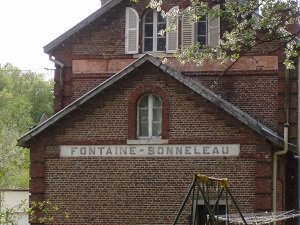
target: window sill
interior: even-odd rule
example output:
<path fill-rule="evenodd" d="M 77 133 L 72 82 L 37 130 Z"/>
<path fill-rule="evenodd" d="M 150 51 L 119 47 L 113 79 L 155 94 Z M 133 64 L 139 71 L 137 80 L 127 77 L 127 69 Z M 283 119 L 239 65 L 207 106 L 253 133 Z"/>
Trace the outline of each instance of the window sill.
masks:
<path fill-rule="evenodd" d="M 142 139 L 138 140 L 127 140 L 127 144 L 136 145 L 145 144 L 158 145 L 163 144 L 167 144 L 169 143 L 167 139 Z"/>
<path fill-rule="evenodd" d="M 174 57 L 174 54 L 172 53 L 156 52 L 147 52 L 149 53 L 139 54 L 135 54 L 134 53 L 133 58 L 139 58 L 145 55 L 146 54 L 148 54 L 156 58 L 169 58 Z"/>

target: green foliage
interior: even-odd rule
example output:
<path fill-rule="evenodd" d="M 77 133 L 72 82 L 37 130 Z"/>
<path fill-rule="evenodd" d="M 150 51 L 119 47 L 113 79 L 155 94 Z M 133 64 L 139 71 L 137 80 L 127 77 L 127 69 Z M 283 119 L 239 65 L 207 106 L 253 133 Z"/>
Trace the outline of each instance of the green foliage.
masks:
<path fill-rule="evenodd" d="M 20 219 L 20 213 L 23 213 L 28 215 L 28 219 L 33 222 L 37 221 L 41 224 L 52 222 L 56 221 L 55 220 L 53 213 L 58 211 L 60 209 L 50 201 L 48 200 L 41 202 L 30 202 L 30 205 L 26 200 L 22 200 L 19 204 L 13 207 L 9 208 L 5 207 L 0 210 L 0 225 L 18 225 L 18 219 Z M 40 211 L 42 216 L 37 218 L 35 212 Z M 65 213 L 65 219 L 69 219 L 70 217 L 69 213 Z"/>
<path fill-rule="evenodd" d="M 39 120 L 43 113 L 47 113 L 50 116 L 53 112 L 53 90 L 53 81 L 46 81 L 44 75 L 32 72 L 27 72 L 23 73 L 17 68 L 10 64 L 5 64 L 2 68 L 0 64 L 0 92 L 6 92 L 11 96 L 5 96 L 8 98 L 10 97 L 10 102 L 5 104 L 12 109 L 17 109 L 15 106 L 19 103 L 19 107 L 23 107 L 21 111 L 25 111 L 25 113 L 28 117 L 28 111 L 32 125 L 37 124 Z M 16 110 L 10 110 L 11 114 L 14 114 Z M 0 106 L 6 103 L 0 102 Z M 25 124 L 29 125 L 27 119 Z M 11 105 L 13 101 L 15 105 Z"/>
<path fill-rule="evenodd" d="M 3 89 L 0 93 L 0 126 L 14 126 L 20 132 L 25 131 L 28 127 L 33 125 L 33 122 L 30 115 L 32 104 L 28 101 L 24 95 L 16 96 L 15 93 L 11 92 L 11 90 Z"/>
<path fill-rule="evenodd" d="M 0 127 L 0 160 L 1 158 L 0 165 L 0 188 L 28 188 L 29 174 L 29 150 L 27 149 L 16 146 L 16 141 L 19 136 L 19 133 L 17 127 L 11 127 L 7 125 L 3 125 L 5 126 Z"/>
<path fill-rule="evenodd" d="M 18 221 L 19 217 L 20 217 L 19 212 L 23 212 L 28 210 L 27 209 L 25 210 L 27 203 L 26 205 L 25 201 L 22 201 L 21 203 L 11 208 L 2 208 L 0 212 L 0 224 L 3 225 L 18 225 Z"/>
<path fill-rule="evenodd" d="M 38 220 L 40 224 L 41 223 L 54 222 L 54 217 L 51 213 L 59 210 L 59 208 L 53 204 L 53 203 L 48 200 L 47 201 L 39 202 L 31 202 L 31 206 L 29 209 L 30 221 Z M 38 218 L 36 218 L 35 213 L 35 209 L 39 209 L 42 213 L 43 216 Z"/>
<path fill-rule="evenodd" d="M 29 174 L 29 150 L 16 146 L 17 142 L 16 141 L 19 137 L 28 131 L 29 127 L 36 126 L 39 122 L 41 116 L 44 112 L 51 116 L 53 112 L 52 106 L 53 102 L 53 93 L 52 91 L 53 85 L 52 81 L 46 81 L 43 74 L 39 74 L 32 72 L 26 72 L 24 73 L 11 64 L 5 64 L 4 66 L 0 65 L 0 188 L 28 188 Z"/>

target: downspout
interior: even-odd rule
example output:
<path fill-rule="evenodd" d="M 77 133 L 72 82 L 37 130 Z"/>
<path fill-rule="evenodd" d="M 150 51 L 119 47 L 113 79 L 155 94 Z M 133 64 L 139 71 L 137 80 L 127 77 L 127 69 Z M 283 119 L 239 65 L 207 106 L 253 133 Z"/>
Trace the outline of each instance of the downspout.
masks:
<path fill-rule="evenodd" d="M 284 125 L 284 148 L 282 151 L 278 151 L 274 153 L 273 162 L 273 166 L 272 191 L 272 210 L 274 214 L 276 213 L 277 193 L 277 180 L 278 160 L 278 156 L 283 155 L 285 155 L 288 151 L 288 129 L 289 123 L 288 125 L 289 119 L 289 74 L 289 70 L 287 69 L 285 69 L 285 106 L 286 122 Z M 277 222 L 273 222 L 273 225 L 277 224 L 275 223 Z"/>
<path fill-rule="evenodd" d="M 273 185 L 272 202 L 273 206 L 272 206 L 274 214 L 276 212 L 276 208 L 277 186 L 276 188 L 277 180 L 277 171 L 278 165 L 277 167 L 278 161 L 278 157 L 279 155 L 283 155 L 287 153 L 288 151 L 288 128 L 289 124 L 287 123 L 285 123 L 284 126 L 284 147 L 283 151 L 279 151 L 274 153 L 273 162 L 273 179 L 272 177 Z M 276 224 L 275 222 L 272 224 Z"/>
<path fill-rule="evenodd" d="M 55 59 L 53 56 L 49 55 L 49 60 L 53 62 L 57 65 L 60 66 L 60 73 L 59 77 L 60 83 L 60 90 L 59 99 L 60 97 L 59 104 L 59 110 L 61 110 L 64 106 L 64 68 L 65 68 L 64 64 Z"/>

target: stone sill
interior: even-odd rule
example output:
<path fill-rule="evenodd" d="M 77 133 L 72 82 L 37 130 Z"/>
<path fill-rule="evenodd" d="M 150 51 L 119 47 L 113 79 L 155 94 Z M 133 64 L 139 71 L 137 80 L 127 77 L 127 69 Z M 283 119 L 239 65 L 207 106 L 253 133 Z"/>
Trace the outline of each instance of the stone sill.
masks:
<path fill-rule="evenodd" d="M 169 142 L 169 140 L 165 139 L 140 139 L 138 140 L 127 140 L 127 144 L 130 145 L 147 145 L 145 144 L 155 145 L 168 144 Z"/>

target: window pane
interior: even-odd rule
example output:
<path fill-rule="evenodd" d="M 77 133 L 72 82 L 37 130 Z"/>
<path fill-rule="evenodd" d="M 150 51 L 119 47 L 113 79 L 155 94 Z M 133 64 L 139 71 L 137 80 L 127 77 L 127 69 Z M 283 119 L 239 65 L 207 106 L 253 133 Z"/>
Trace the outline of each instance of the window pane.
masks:
<path fill-rule="evenodd" d="M 148 128 L 148 123 L 140 123 L 139 126 L 139 136 L 146 137 L 150 136 L 149 135 Z"/>
<path fill-rule="evenodd" d="M 153 25 L 151 24 L 145 24 L 145 37 L 153 37 Z"/>
<path fill-rule="evenodd" d="M 145 109 L 140 109 L 139 112 L 139 122 L 148 122 L 148 109 L 147 108 Z"/>
<path fill-rule="evenodd" d="M 145 22 L 148 23 L 153 23 L 153 10 L 151 11 L 150 12 L 146 14 L 145 18 Z"/>
<path fill-rule="evenodd" d="M 198 20 L 201 21 L 206 21 L 206 15 L 202 15 L 200 19 Z"/>
<path fill-rule="evenodd" d="M 166 28 L 166 24 L 158 24 L 157 27 L 157 32 L 161 32 L 160 31 L 165 29 Z M 160 37 L 162 36 L 157 34 L 158 37 Z M 165 35 L 165 34 L 164 33 L 164 35 Z"/>
<path fill-rule="evenodd" d="M 157 21 L 160 22 L 165 22 L 166 24 L 166 19 L 161 16 L 161 13 L 158 12 L 157 15 Z"/>
<path fill-rule="evenodd" d="M 152 126 L 152 136 L 157 136 L 155 137 L 160 136 L 161 136 L 161 123 L 153 123 Z"/>
<path fill-rule="evenodd" d="M 153 106 L 152 113 L 152 136 L 161 136 L 161 129 L 162 113 L 161 102 L 160 98 L 154 95 L 152 95 Z"/>
<path fill-rule="evenodd" d="M 145 15 L 144 28 L 144 35 L 143 33 L 144 41 L 144 51 L 153 52 L 159 51 L 162 52 L 166 50 L 166 42 L 165 38 L 161 39 L 160 40 L 161 36 L 158 36 L 158 33 L 166 28 L 166 19 L 162 17 L 161 13 L 156 11 L 157 10 L 152 10 Z"/>
<path fill-rule="evenodd" d="M 148 96 L 146 95 L 144 96 L 142 96 L 139 102 L 139 108 L 148 108 Z"/>
<path fill-rule="evenodd" d="M 153 38 L 145 38 L 144 41 L 145 42 L 144 45 L 144 51 L 153 51 Z"/>
<path fill-rule="evenodd" d="M 157 108 L 153 109 L 153 122 L 160 122 L 162 117 L 162 113 L 161 115 L 162 111 L 161 113 L 161 108 Z"/>
<path fill-rule="evenodd" d="M 203 45 L 206 45 L 206 36 L 198 36 L 198 38 L 197 42 L 198 42 Z"/>
<path fill-rule="evenodd" d="M 159 98 L 157 96 L 153 95 L 153 106 L 156 107 L 161 107 L 161 102 Z"/>
<path fill-rule="evenodd" d="M 200 19 L 198 23 L 197 24 L 197 42 L 203 45 L 206 45 L 207 43 L 206 39 L 207 33 L 207 24 L 206 17 L 204 14 Z"/>
<path fill-rule="evenodd" d="M 157 50 L 160 51 L 165 51 L 166 47 L 166 38 L 164 37 L 159 37 L 157 40 Z"/>
<path fill-rule="evenodd" d="M 198 35 L 206 35 L 206 23 L 204 22 L 198 22 Z"/>
<path fill-rule="evenodd" d="M 141 97 L 138 103 L 138 136 L 142 138 L 145 137 L 159 137 L 161 136 L 162 124 L 162 104 L 160 98 L 152 94 L 146 94 Z"/>

